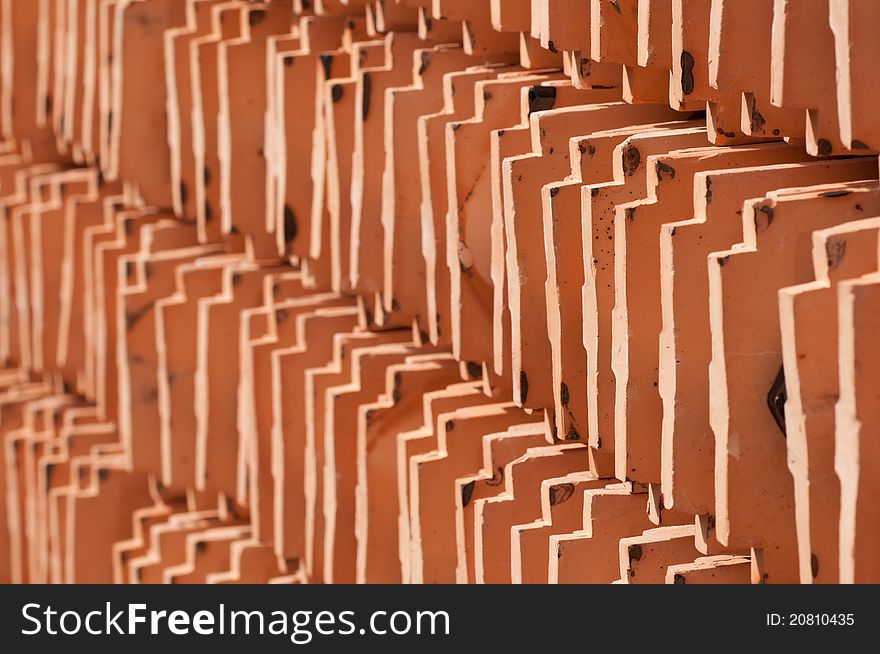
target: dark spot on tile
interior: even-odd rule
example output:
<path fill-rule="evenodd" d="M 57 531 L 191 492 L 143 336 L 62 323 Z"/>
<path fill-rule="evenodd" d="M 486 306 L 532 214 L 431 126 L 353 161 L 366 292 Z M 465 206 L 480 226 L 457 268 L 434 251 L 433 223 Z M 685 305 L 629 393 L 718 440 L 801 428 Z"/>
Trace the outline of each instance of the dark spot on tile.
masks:
<path fill-rule="evenodd" d="M 655 164 L 655 169 L 657 176 L 660 181 L 664 179 L 664 174 L 668 176 L 669 179 L 674 179 L 676 174 L 673 167 L 661 161 L 657 161 Z"/>
<path fill-rule="evenodd" d="M 475 482 L 471 481 L 461 487 L 461 496 L 462 506 L 467 506 L 470 502 L 473 494 Z"/>
<path fill-rule="evenodd" d="M 372 81 L 369 72 L 364 72 L 362 77 L 363 83 L 362 117 L 363 121 L 367 119 L 370 111 L 370 101 Z"/>
<path fill-rule="evenodd" d="M 426 71 L 430 64 L 431 60 L 430 52 L 425 51 L 421 53 L 420 64 L 418 71 L 419 76 L 423 75 Z"/>
<path fill-rule="evenodd" d="M 753 96 L 751 101 L 750 122 L 752 131 L 755 132 L 760 131 L 764 126 L 766 121 L 762 115 L 757 109 L 757 103 Z"/>
<path fill-rule="evenodd" d="M 527 399 L 529 387 L 528 380 L 525 370 L 521 370 L 520 375 L 520 400 L 521 404 L 525 405 Z"/>
<path fill-rule="evenodd" d="M 555 86 L 532 86 L 528 92 L 528 100 L 529 114 L 540 111 L 545 111 L 553 108 L 555 104 L 557 92 Z"/>
<path fill-rule="evenodd" d="M 780 367 L 778 372 L 770 387 L 767 396 L 767 404 L 773 418 L 783 435 L 786 435 L 786 428 L 784 408 L 787 400 L 787 393 L 785 383 L 785 378 L 784 367 Z"/>
<path fill-rule="evenodd" d="M 570 499 L 574 492 L 574 484 L 568 483 L 550 486 L 549 491 L 549 495 L 550 505 L 553 506 L 561 504 Z"/>
<path fill-rule="evenodd" d="M 485 481 L 488 486 L 495 487 L 500 486 L 504 480 L 504 470 L 502 466 L 497 466 L 494 471 L 493 476 L 489 479 Z"/>
<path fill-rule="evenodd" d="M 643 553 L 641 545 L 637 544 L 633 544 L 628 546 L 628 557 L 630 562 L 638 561 L 642 558 Z"/>
<path fill-rule="evenodd" d="M 695 85 L 693 71 L 694 65 L 695 63 L 693 55 L 687 51 L 682 51 L 680 58 L 680 63 L 682 71 L 681 84 L 681 90 L 684 95 L 688 95 L 692 93 Z"/>
<path fill-rule="evenodd" d="M 394 386 L 392 396 L 393 401 L 395 404 L 399 402 L 401 396 L 400 392 L 400 388 L 402 384 L 402 376 L 399 371 L 394 373 Z"/>
<path fill-rule="evenodd" d="M 837 268 L 845 255 L 846 245 L 846 240 L 842 238 L 831 238 L 825 243 L 826 253 L 826 257 L 829 270 L 833 270 Z"/>
<path fill-rule="evenodd" d="M 772 206 L 768 205 L 759 205 L 754 208 L 755 214 L 754 219 L 756 231 L 760 231 L 769 227 L 772 223 L 774 219 L 774 211 Z M 759 214 L 763 214 L 765 218 L 766 223 L 763 226 Z"/>
<path fill-rule="evenodd" d="M 298 232 L 298 227 L 295 215 L 292 209 L 289 205 L 285 205 L 284 210 L 284 234 L 285 242 L 289 243 L 295 238 Z"/>
<path fill-rule="evenodd" d="M 580 76 L 582 79 L 587 78 L 591 74 L 592 66 L 592 61 L 586 57 L 582 57 L 579 62 Z"/>
<path fill-rule="evenodd" d="M 638 149 L 630 143 L 627 143 L 622 150 L 622 159 L 623 171 L 625 176 L 632 176 L 635 172 L 640 164 L 641 160 L 640 153 Z"/>
<path fill-rule="evenodd" d="M 331 76 L 331 72 L 333 59 L 332 55 L 326 54 L 320 55 L 320 60 L 324 73 L 325 79 L 329 79 Z"/>

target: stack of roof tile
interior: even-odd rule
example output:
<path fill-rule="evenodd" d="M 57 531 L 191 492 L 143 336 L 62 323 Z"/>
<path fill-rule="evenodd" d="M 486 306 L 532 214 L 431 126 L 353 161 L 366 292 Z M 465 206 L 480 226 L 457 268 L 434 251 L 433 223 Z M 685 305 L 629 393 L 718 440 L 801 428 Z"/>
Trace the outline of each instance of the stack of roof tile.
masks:
<path fill-rule="evenodd" d="M 1 0 L 0 5 L 0 464 L 0 581 L 168 583 L 823 583 L 880 581 L 880 344 L 880 219 L 878 85 L 877 3 L 744 0 Z"/>

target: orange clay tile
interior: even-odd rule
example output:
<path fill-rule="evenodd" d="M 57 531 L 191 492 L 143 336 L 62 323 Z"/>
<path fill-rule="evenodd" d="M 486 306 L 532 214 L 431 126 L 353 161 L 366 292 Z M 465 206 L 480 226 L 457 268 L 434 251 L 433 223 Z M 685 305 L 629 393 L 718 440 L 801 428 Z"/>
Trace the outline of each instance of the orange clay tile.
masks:
<path fill-rule="evenodd" d="M 765 578 L 794 581 L 798 579 L 797 549 L 792 478 L 787 475 L 762 476 L 762 470 L 786 460 L 785 421 L 780 425 L 770 410 L 779 400 L 774 383 L 782 366 L 778 303 L 778 289 L 811 279 L 809 239 L 800 239 L 801 247 L 785 247 L 791 240 L 842 219 L 851 220 L 873 209 L 876 184 L 851 184 L 849 188 L 832 185 L 770 192 L 766 199 L 746 201 L 743 210 L 743 246 L 709 254 L 709 307 L 712 353 L 709 371 L 710 423 L 716 438 L 716 521 L 719 541 L 730 547 L 751 547 L 764 550 L 760 573 Z M 731 319 L 734 304 L 749 307 L 734 325 Z M 765 398 L 765 407 L 749 406 L 748 397 Z M 733 387 L 730 381 L 734 377 L 745 381 Z M 750 352 L 761 352 L 762 356 L 742 356 Z M 829 219 L 829 208 L 833 206 L 833 218 Z M 795 257 L 806 265 L 796 265 Z"/>
<path fill-rule="evenodd" d="M 397 434 L 420 426 L 423 418 L 422 399 L 427 392 L 442 388 L 461 379 L 457 364 L 449 353 L 412 355 L 406 358 L 405 363 L 388 367 L 386 374 L 386 393 L 375 403 L 359 407 L 357 456 L 358 470 L 355 503 L 355 534 L 357 539 L 356 582 L 363 583 L 378 581 L 401 581 L 401 570 L 396 547 L 399 537 L 397 503 L 393 500 L 398 493 L 395 459 Z"/>
<path fill-rule="evenodd" d="M 483 436 L 483 465 L 478 474 L 460 478 L 455 481 L 456 525 L 457 556 L 456 577 L 457 583 L 466 583 L 476 579 L 474 565 L 475 559 L 474 514 L 476 501 L 495 496 L 504 491 L 506 465 L 523 454 L 530 448 L 546 444 L 547 438 L 544 424 L 515 425 L 504 432 Z"/>
<path fill-rule="evenodd" d="M 0 582 L 395 583 L 716 583 L 876 581 L 877 506 L 871 432 L 877 420 L 875 358 L 878 204 L 871 3 L 734 0 L 316 0 L 45 0 L 0 3 L 0 489 Z"/>
<path fill-rule="evenodd" d="M 586 490 L 584 494 L 582 528 L 570 534 L 554 535 L 550 537 L 549 544 L 550 556 L 549 583 L 610 583 L 620 577 L 618 546 L 621 538 L 639 534 L 651 525 L 647 517 L 646 504 L 647 495 L 642 492 L 634 493 L 630 483 L 608 485 L 604 488 Z"/>
<path fill-rule="evenodd" d="M 598 131 L 625 126 L 634 122 L 656 122 L 674 118 L 676 113 L 661 105 L 632 105 L 609 103 L 563 108 L 533 113 L 529 118 L 531 146 L 524 154 L 504 159 L 502 166 L 505 233 L 507 248 L 506 262 L 508 297 L 511 314 L 511 371 L 514 397 L 521 406 L 529 408 L 542 408 L 552 404 L 551 385 L 546 373 L 545 363 L 550 352 L 547 334 L 545 289 L 546 269 L 540 201 L 540 187 L 564 176 L 569 168 L 568 140 L 580 131 Z M 587 91 L 583 101 L 600 103 L 605 99 L 600 90 L 598 97 Z"/>
<path fill-rule="evenodd" d="M 771 66 L 771 101 L 774 105 L 802 109 L 806 114 L 806 149 L 812 155 L 840 154 L 850 147 L 843 143 L 838 116 L 838 101 L 835 91 L 837 71 L 835 65 L 835 38 L 831 26 L 827 9 L 823 6 L 810 3 L 783 2 L 774 12 Z M 813 71 L 809 76 L 797 73 L 805 69 Z M 868 144 L 860 143 L 857 149 L 866 149 Z"/>
<path fill-rule="evenodd" d="M 829 2 L 829 22 L 834 38 L 836 74 L 837 115 L 841 144 L 850 150 L 877 149 L 878 135 L 869 109 L 877 72 L 870 63 L 875 60 L 878 44 L 871 37 L 867 26 L 877 19 L 878 8 L 875 4 L 844 1 Z"/>
<path fill-rule="evenodd" d="M 466 408 L 437 416 L 436 449 L 410 458 L 410 505 L 412 540 L 412 582 L 421 583 L 454 582 L 456 573 L 456 564 L 454 480 L 470 472 L 476 472 L 482 464 L 481 436 L 524 421 L 525 416 L 511 402 L 471 408 Z"/>
<path fill-rule="evenodd" d="M 423 114 L 417 121 L 421 200 L 419 209 L 422 239 L 422 255 L 424 259 L 428 331 L 430 341 L 436 345 L 450 346 L 452 339 L 451 307 L 447 299 L 450 293 L 451 272 L 446 263 L 446 241 L 447 237 L 446 218 L 449 198 L 446 159 L 447 155 L 445 131 L 446 126 L 474 118 L 476 85 L 479 81 L 493 78 L 505 68 L 473 67 L 464 71 L 448 73 L 443 76 L 443 109 L 433 114 Z"/>
<path fill-rule="evenodd" d="M 540 491 L 542 479 L 583 471 L 589 468 L 588 448 L 579 444 L 568 444 L 530 448 L 522 456 L 504 466 L 504 490 L 496 496 L 476 500 L 474 511 L 474 551 L 475 555 L 474 572 L 476 583 L 510 583 L 510 569 L 511 535 L 515 524 L 534 519 L 541 515 Z"/>
<path fill-rule="evenodd" d="M 677 584 L 716 584 L 720 583 L 737 584 L 750 584 L 750 558 L 742 556 L 719 555 L 712 557 L 701 557 L 696 559 L 691 563 L 676 564 L 668 566 L 666 570 L 666 583 Z"/>
<path fill-rule="evenodd" d="M 418 454 L 429 452 L 436 439 L 433 433 L 438 424 L 434 416 L 460 408 L 491 404 L 492 398 L 484 393 L 481 382 L 462 382 L 450 385 L 444 389 L 427 393 L 423 397 L 423 406 L 424 420 L 422 426 L 414 430 L 401 432 L 397 436 L 397 450 L 396 454 L 398 498 L 399 550 L 402 579 L 405 584 L 411 582 L 413 573 L 412 539 L 412 530 L 410 506 L 410 458 Z"/>
<path fill-rule="evenodd" d="M 547 478 L 542 481 L 540 491 L 541 517 L 531 523 L 515 525 L 511 528 L 511 583 L 537 583 L 544 584 L 548 582 L 551 550 L 549 537 L 575 532 L 583 525 L 583 507 L 584 491 L 607 486 L 607 480 L 600 479 L 590 472 L 575 472 L 562 477 Z"/>
<path fill-rule="evenodd" d="M 744 134 L 756 137 L 802 139 L 805 128 L 805 115 L 801 110 L 775 107 L 770 102 L 772 28 L 774 9 L 771 4 L 755 0 L 740 2 L 726 0 L 712 3 L 710 19 L 710 53 L 709 76 L 711 86 L 721 91 L 742 93 L 742 111 L 741 128 Z"/>
<path fill-rule="evenodd" d="M 838 350 L 837 289 L 842 282 L 875 272 L 880 268 L 878 258 L 878 219 L 862 219 L 813 232 L 813 265 L 815 280 L 779 290 L 780 327 L 783 333 L 782 350 L 786 379 L 787 398 L 785 407 L 788 460 L 794 483 L 800 579 L 804 583 L 839 582 L 839 542 L 837 526 L 840 520 L 840 481 L 834 472 L 835 432 L 834 398 L 840 396 L 837 375 L 827 375 L 828 367 L 833 367 Z"/>
<path fill-rule="evenodd" d="M 871 390 L 873 383 L 867 371 L 860 371 L 856 361 L 876 361 L 875 346 L 870 337 L 872 321 L 876 321 L 877 291 L 877 274 L 871 274 L 857 280 L 843 282 L 838 288 L 840 397 L 836 410 L 837 420 L 836 435 L 835 468 L 841 480 L 840 555 L 840 581 L 844 583 L 869 583 L 879 579 L 876 563 L 871 554 L 878 539 L 876 512 L 877 483 L 873 468 L 876 460 L 876 444 L 868 437 L 877 424 L 878 408 L 875 394 Z"/>
<path fill-rule="evenodd" d="M 708 277 L 702 274 L 675 276 L 675 270 L 705 271 L 705 258 L 713 251 L 734 245 L 742 239 L 742 201 L 782 185 L 855 180 L 871 175 L 872 161 L 853 159 L 833 162 L 808 162 L 701 172 L 694 176 L 694 219 L 664 224 L 660 232 L 660 262 L 662 329 L 660 333 L 659 392 L 663 402 L 663 420 L 661 450 L 661 473 L 665 506 L 697 514 L 713 513 L 714 500 L 714 440 L 708 418 L 708 366 L 710 361 L 708 294 Z"/>
<path fill-rule="evenodd" d="M 306 369 L 326 365 L 332 356 L 333 339 L 328 337 L 335 333 L 348 333 L 357 323 L 357 310 L 343 305 L 336 308 L 332 306 L 327 308 L 317 307 L 294 318 L 298 337 L 291 344 L 272 351 L 272 450 L 275 514 L 275 542 L 277 555 L 285 560 L 307 556 L 304 529 L 307 497 L 304 478 L 306 468 L 311 462 L 308 457 L 306 430 L 305 413 Z M 323 334 L 319 344 L 313 340 L 316 334 Z"/>
<path fill-rule="evenodd" d="M 411 341 L 411 332 L 404 330 L 389 330 L 374 332 L 364 330 L 335 334 L 330 347 L 331 351 L 323 364 L 313 365 L 304 371 L 305 409 L 302 422 L 296 422 L 294 434 L 300 434 L 303 449 L 304 469 L 302 479 L 303 502 L 301 512 L 294 514 L 300 522 L 290 521 L 288 528 L 296 533 L 297 542 L 302 542 L 304 564 L 310 579 L 321 579 L 324 572 L 324 484 L 325 455 L 324 419 L 327 388 L 352 382 L 353 353 L 355 349 L 392 343 L 404 344 Z"/>

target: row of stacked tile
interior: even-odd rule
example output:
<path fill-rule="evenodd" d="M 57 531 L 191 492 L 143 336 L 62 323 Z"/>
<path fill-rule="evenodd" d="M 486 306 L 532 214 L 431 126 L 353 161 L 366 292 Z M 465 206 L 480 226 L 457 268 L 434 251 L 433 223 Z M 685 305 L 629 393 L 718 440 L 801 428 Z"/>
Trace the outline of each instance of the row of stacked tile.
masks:
<path fill-rule="evenodd" d="M 548 583 L 823 583 L 880 581 L 880 440 L 880 344 L 880 188 L 877 183 L 880 122 L 874 117 L 880 44 L 869 32 L 880 17 L 880 4 L 855 0 L 270 0 L 1 0 L 0 13 L 0 432 L 2 436 L 0 582 Z"/>

